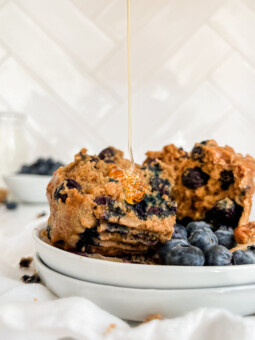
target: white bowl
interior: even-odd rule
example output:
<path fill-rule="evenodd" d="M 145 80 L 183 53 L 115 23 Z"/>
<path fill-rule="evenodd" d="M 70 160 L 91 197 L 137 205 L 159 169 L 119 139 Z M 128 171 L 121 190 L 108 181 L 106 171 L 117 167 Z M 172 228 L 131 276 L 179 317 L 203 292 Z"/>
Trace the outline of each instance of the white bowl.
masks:
<path fill-rule="evenodd" d="M 34 224 L 36 228 L 33 233 L 35 248 L 40 257 L 46 265 L 54 270 L 74 278 L 96 283 L 125 287 L 142 288 L 172 289 L 216 287 L 250 284 L 255 283 L 255 265 L 202 267 L 175 266 L 157 265 L 150 265 L 122 263 L 103 260 L 84 257 L 56 248 L 46 243 L 39 238 L 39 234 L 42 229 L 46 227 L 46 222 L 41 221 Z"/>
<path fill-rule="evenodd" d="M 203 289 L 185 289 L 167 290 L 145 289 L 136 289 L 97 284 L 75 279 L 61 274 L 48 268 L 40 259 L 37 254 L 34 258 L 35 265 L 40 277 L 49 289 L 59 297 L 63 297 L 78 296 L 87 298 L 103 309 L 113 314 L 118 317 L 129 320 L 142 321 L 149 315 L 158 313 L 167 318 L 177 317 L 195 309 L 200 307 L 217 308 L 223 308 L 228 310 L 233 313 L 241 315 L 247 315 L 255 313 L 255 285 L 249 285 L 230 287 L 226 287 Z"/>
<path fill-rule="evenodd" d="M 52 176 L 35 175 L 25 174 L 12 174 L 3 176 L 3 178 L 10 191 L 15 197 L 18 201 L 29 203 L 42 203 L 47 202 L 46 193 L 46 189 L 49 182 Z"/>

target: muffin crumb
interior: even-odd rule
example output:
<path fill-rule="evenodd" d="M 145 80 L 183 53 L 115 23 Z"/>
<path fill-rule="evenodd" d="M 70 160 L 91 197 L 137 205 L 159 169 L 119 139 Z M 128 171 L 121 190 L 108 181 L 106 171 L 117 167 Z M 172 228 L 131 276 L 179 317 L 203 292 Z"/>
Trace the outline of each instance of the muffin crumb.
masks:
<path fill-rule="evenodd" d="M 38 274 L 28 275 L 24 274 L 26 275 L 24 275 L 21 277 L 21 281 L 22 281 L 27 284 L 38 283 L 42 283 L 42 282 Z"/>
<path fill-rule="evenodd" d="M 29 256 L 30 257 L 22 257 L 19 263 L 20 268 L 29 268 L 33 260 L 33 258 Z"/>

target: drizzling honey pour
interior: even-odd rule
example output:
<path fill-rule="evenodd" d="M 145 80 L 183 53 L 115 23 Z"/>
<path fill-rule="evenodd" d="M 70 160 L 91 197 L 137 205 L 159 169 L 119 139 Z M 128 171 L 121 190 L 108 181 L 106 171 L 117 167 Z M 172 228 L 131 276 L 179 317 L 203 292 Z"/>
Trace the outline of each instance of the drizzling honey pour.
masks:
<path fill-rule="evenodd" d="M 130 21 L 131 13 L 130 4 L 130 0 L 127 0 L 127 53 L 128 75 L 128 148 L 131 162 L 131 166 L 130 170 L 124 170 L 114 165 L 110 167 L 109 176 L 120 181 L 122 185 L 125 192 L 125 198 L 126 202 L 130 204 L 134 204 L 138 203 L 144 199 L 145 193 L 146 188 L 144 184 L 140 179 L 138 174 L 136 174 L 134 170 L 135 166 L 132 149 L 132 92 L 131 69 L 131 25 Z"/>

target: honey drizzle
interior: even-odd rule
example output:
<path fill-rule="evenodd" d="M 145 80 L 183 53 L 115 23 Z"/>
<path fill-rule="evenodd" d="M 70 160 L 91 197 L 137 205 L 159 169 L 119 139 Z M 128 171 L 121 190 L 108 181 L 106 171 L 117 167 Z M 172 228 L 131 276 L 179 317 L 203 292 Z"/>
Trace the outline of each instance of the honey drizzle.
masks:
<path fill-rule="evenodd" d="M 127 0 L 127 58 L 128 78 L 128 146 L 129 154 L 131 162 L 131 173 L 134 169 L 134 161 L 132 147 L 132 87 L 131 66 L 131 19 L 131 15 L 130 0 Z"/>
<path fill-rule="evenodd" d="M 127 0 L 127 60 L 128 82 L 128 148 L 131 164 L 130 170 L 124 170 L 114 165 L 110 167 L 109 172 L 109 176 L 116 179 L 120 181 L 122 185 L 125 192 L 125 198 L 126 202 L 130 204 L 134 204 L 138 203 L 143 200 L 145 195 L 146 187 L 143 182 L 139 179 L 139 175 L 134 172 L 135 167 L 132 149 L 132 88 L 131 65 L 131 23 L 130 16 L 131 18 L 130 1 L 132 0 Z"/>

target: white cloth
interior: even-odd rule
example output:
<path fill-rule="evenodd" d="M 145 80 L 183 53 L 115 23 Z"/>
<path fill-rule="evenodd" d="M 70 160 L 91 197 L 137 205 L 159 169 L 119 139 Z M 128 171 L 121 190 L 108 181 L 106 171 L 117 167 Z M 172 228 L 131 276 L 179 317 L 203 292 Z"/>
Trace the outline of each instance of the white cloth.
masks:
<path fill-rule="evenodd" d="M 148 323 L 134 327 L 102 310 L 88 300 L 82 298 L 74 297 L 59 299 L 50 292 L 45 286 L 38 284 L 23 284 L 19 278 L 26 273 L 32 274 L 33 269 L 19 269 L 18 264 L 21 257 L 31 255 L 33 251 L 33 245 L 31 233 L 31 224 L 25 228 L 15 229 L 15 235 L 0 227 L 0 339 L 16 340 L 23 339 L 27 340 L 54 339 L 62 340 L 73 339 L 99 340 L 103 339 L 122 340 L 134 340 L 138 339 L 147 340 L 163 340 L 167 339 L 180 340 L 217 340 L 221 339 L 242 340 L 255 340 L 255 317 L 239 317 L 223 310 L 209 309 L 201 309 L 175 319 L 155 320 Z"/>

